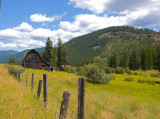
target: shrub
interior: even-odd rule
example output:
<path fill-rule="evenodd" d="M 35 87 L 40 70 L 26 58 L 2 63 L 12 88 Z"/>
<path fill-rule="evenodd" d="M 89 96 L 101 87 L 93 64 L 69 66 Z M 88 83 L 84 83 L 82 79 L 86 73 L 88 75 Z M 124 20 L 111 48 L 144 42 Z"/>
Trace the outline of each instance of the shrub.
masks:
<path fill-rule="evenodd" d="M 134 72 L 134 75 L 138 75 L 138 73 L 136 72 Z"/>
<path fill-rule="evenodd" d="M 11 75 L 15 73 L 13 72 L 17 70 L 16 69 L 14 66 L 10 65 L 8 68 L 8 70 L 10 74 Z"/>
<path fill-rule="evenodd" d="M 119 74 L 123 74 L 125 72 L 124 69 L 125 68 L 119 67 L 115 69 L 115 73 Z"/>
<path fill-rule="evenodd" d="M 140 79 L 139 78 L 138 83 L 146 83 L 146 80 Z"/>
<path fill-rule="evenodd" d="M 93 83 L 97 83 L 102 84 L 108 83 L 109 81 L 115 79 L 113 77 L 109 75 L 104 72 L 100 72 L 100 70 L 97 65 L 93 64 L 87 64 L 89 65 L 85 65 L 85 76 L 93 80 Z"/>
<path fill-rule="evenodd" d="M 155 81 L 149 80 L 144 80 L 140 79 L 139 78 L 138 83 L 146 83 L 154 85 L 155 83 Z"/>
<path fill-rule="evenodd" d="M 83 75 L 84 73 L 84 67 L 77 67 L 77 71 L 76 69 L 78 75 Z"/>
<path fill-rule="evenodd" d="M 115 74 L 115 68 L 111 68 L 113 74 L 114 72 Z"/>
<path fill-rule="evenodd" d="M 131 78 L 127 77 L 129 78 L 125 78 L 124 81 L 130 82 L 134 81 L 133 77 Z"/>
<path fill-rule="evenodd" d="M 151 77 L 158 77 L 158 74 L 150 74 Z"/>
<path fill-rule="evenodd" d="M 130 72 L 129 68 L 126 68 L 124 69 L 127 74 L 131 74 L 131 70 Z"/>
<path fill-rule="evenodd" d="M 105 69 L 105 73 L 109 73 L 108 74 L 112 73 L 112 69 L 110 67 L 106 67 Z"/>
<path fill-rule="evenodd" d="M 71 65 L 65 65 L 67 66 L 63 67 L 63 70 L 69 73 L 76 73 L 76 67 L 71 67 Z"/>
<path fill-rule="evenodd" d="M 147 80 L 147 83 L 154 85 L 155 83 L 155 81 L 149 80 Z"/>

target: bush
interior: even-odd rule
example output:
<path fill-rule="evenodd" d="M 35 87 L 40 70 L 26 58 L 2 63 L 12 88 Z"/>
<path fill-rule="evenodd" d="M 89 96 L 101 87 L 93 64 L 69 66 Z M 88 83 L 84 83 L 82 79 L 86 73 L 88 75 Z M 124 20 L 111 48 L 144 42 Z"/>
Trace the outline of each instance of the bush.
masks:
<path fill-rule="evenodd" d="M 146 80 L 140 79 L 139 78 L 138 83 L 146 83 Z"/>
<path fill-rule="evenodd" d="M 69 73 L 76 73 L 76 67 L 71 67 L 71 65 L 65 65 L 67 66 L 63 67 L 63 70 Z"/>
<path fill-rule="evenodd" d="M 14 66 L 10 65 L 8 68 L 8 70 L 11 76 L 12 75 L 15 73 L 13 72 L 17 70 L 16 69 Z"/>
<path fill-rule="evenodd" d="M 111 68 L 113 74 L 114 72 L 115 74 L 115 68 Z"/>
<path fill-rule="evenodd" d="M 134 72 L 134 75 L 138 75 L 138 73 L 136 72 Z"/>
<path fill-rule="evenodd" d="M 104 72 L 100 72 L 100 70 L 97 65 L 93 64 L 87 64 L 89 65 L 85 65 L 85 76 L 93 80 L 93 83 L 97 83 L 102 84 L 108 83 L 109 81 L 115 79 L 113 77 L 109 75 Z"/>
<path fill-rule="evenodd" d="M 125 72 L 124 68 L 120 67 L 119 67 L 115 69 L 115 73 L 119 74 L 123 74 Z"/>
<path fill-rule="evenodd" d="M 150 74 L 151 77 L 158 77 L 158 74 Z"/>
<path fill-rule="evenodd" d="M 154 85 L 155 83 L 155 81 L 149 80 L 144 80 L 140 79 L 139 78 L 138 83 L 146 83 Z"/>
<path fill-rule="evenodd" d="M 147 80 L 147 83 L 154 85 L 155 83 L 155 81 L 149 80 Z"/>
<path fill-rule="evenodd" d="M 78 75 L 84 75 L 84 67 L 77 67 L 77 71 L 76 69 Z"/>
<path fill-rule="evenodd" d="M 108 74 L 112 73 L 112 69 L 110 67 L 106 67 L 105 69 L 105 73 L 109 73 Z"/>
<path fill-rule="evenodd" d="M 124 69 L 127 74 L 131 74 L 131 70 L 130 72 L 129 68 L 126 68 Z"/>
<path fill-rule="evenodd" d="M 134 81 L 133 77 L 131 78 L 127 77 L 129 78 L 125 78 L 124 81 L 130 82 Z"/>

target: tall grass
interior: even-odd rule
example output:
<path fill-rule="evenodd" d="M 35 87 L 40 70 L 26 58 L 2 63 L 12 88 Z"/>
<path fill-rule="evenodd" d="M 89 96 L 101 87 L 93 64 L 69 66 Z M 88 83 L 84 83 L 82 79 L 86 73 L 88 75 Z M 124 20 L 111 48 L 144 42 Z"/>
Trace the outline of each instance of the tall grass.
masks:
<path fill-rule="evenodd" d="M 13 77 L 8 74 L 7 70 L 4 65 L 0 65 L 0 110 L 0 118 L 11 118 L 15 119 L 28 118 L 42 118 L 47 119 L 51 118 L 58 119 L 63 93 L 65 91 L 70 91 L 71 93 L 69 104 L 69 107 L 67 115 L 67 119 L 76 118 L 77 116 L 77 110 L 78 96 L 77 98 L 78 90 L 78 76 L 76 75 L 63 72 L 49 72 L 41 70 L 26 69 L 26 70 L 23 74 L 23 81 L 21 75 L 21 83 L 19 84 Z M 109 82 L 109 84 L 93 84 L 89 82 L 86 82 L 85 109 L 85 118 L 89 119 L 93 117 L 99 119 L 107 119 L 105 118 L 114 119 L 121 119 L 120 115 L 121 115 L 130 119 L 160 119 L 160 94 L 159 96 L 160 89 L 160 85 L 154 84 L 156 85 L 141 84 L 137 83 L 138 79 L 151 80 L 160 80 L 160 78 L 150 77 L 150 72 L 144 72 L 138 71 L 143 75 L 114 74 L 110 74 L 117 79 Z M 39 103 L 36 98 L 37 89 L 38 87 L 38 83 L 39 79 L 42 79 L 44 73 L 48 73 L 48 105 L 46 109 L 44 109 L 42 91 L 41 95 Z M 33 96 L 31 94 L 31 76 L 33 72 L 35 76 Z M 123 80 L 126 78 L 130 78 L 133 77 L 135 81 L 129 83 Z M 28 74 L 28 86 L 26 89 L 25 79 L 26 81 L 26 74 Z M 117 115 L 109 111 L 109 109 L 117 113 Z M 21 68 L 20 66 L 16 68 Z"/>

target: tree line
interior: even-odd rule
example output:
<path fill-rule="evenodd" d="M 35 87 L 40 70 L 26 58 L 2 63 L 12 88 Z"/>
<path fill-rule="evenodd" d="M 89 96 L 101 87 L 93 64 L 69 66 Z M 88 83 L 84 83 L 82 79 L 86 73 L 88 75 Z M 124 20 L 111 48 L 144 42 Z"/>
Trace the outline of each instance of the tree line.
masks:
<path fill-rule="evenodd" d="M 54 47 L 53 49 L 53 44 L 49 37 L 48 38 L 46 42 L 45 51 L 44 50 L 41 54 L 42 58 L 42 60 L 48 64 L 53 66 L 54 69 L 63 70 L 63 66 L 67 63 L 66 59 L 66 55 L 67 51 L 66 47 L 63 43 L 62 45 L 62 41 L 59 37 L 58 41 L 57 46 L 58 47 Z"/>
<path fill-rule="evenodd" d="M 130 55 L 126 52 L 123 53 L 122 57 L 121 57 L 119 62 L 118 63 L 118 58 L 116 53 L 113 54 L 109 59 L 109 67 L 117 68 L 118 66 L 126 68 L 127 67 L 129 67 L 129 69 L 134 70 L 141 69 L 145 71 L 146 70 L 150 70 L 154 69 L 155 70 L 159 70 L 160 72 L 160 46 L 158 46 L 154 49 L 148 48 L 143 48 L 140 54 L 138 54 L 136 50 L 133 50 Z"/>

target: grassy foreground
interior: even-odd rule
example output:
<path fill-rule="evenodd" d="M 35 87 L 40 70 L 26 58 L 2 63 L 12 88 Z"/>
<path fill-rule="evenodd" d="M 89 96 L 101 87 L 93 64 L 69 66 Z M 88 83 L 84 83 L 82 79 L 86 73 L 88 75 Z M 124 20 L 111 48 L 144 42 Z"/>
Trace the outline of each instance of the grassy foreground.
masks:
<path fill-rule="evenodd" d="M 21 75 L 21 80 L 20 84 L 11 76 L 9 76 L 7 69 L 2 65 L 0 63 L 0 118 L 4 119 L 15 119 L 30 118 L 35 119 L 33 118 L 47 119 L 51 118 L 56 119 L 58 118 L 62 99 L 63 93 L 65 91 L 70 91 L 71 93 L 69 104 L 69 107 L 67 115 L 67 119 L 76 118 L 77 116 L 77 105 L 78 99 L 77 95 L 78 85 L 78 76 L 71 74 L 63 72 L 48 72 L 41 70 L 26 69 L 26 70 L 23 74 L 23 80 Z M 160 84 L 153 85 L 146 83 L 140 83 L 136 82 L 140 79 L 147 80 L 154 80 L 158 81 L 160 78 L 156 77 L 150 77 L 150 73 L 156 73 L 156 71 L 150 71 L 146 72 L 138 71 L 138 75 L 128 74 L 112 74 L 115 78 L 115 80 L 110 81 L 109 84 L 93 84 L 86 81 L 85 114 L 85 118 L 88 119 L 96 118 L 97 119 L 121 119 L 125 117 L 129 119 L 160 119 Z M 44 73 L 48 73 L 48 105 L 46 109 L 44 109 L 42 91 L 41 94 L 41 98 L 39 102 L 37 101 L 36 96 L 38 85 L 39 79 L 42 79 Z M 34 87 L 34 92 L 31 96 L 31 76 L 33 72 L 35 76 Z M 135 80 L 132 82 L 127 82 L 123 79 L 130 77 Z M 27 89 L 26 86 L 26 73 L 28 78 Z M 103 104 L 103 107 L 99 106 Z M 21 68 L 20 66 L 16 68 Z M 122 117 L 118 115 L 124 116 Z"/>

